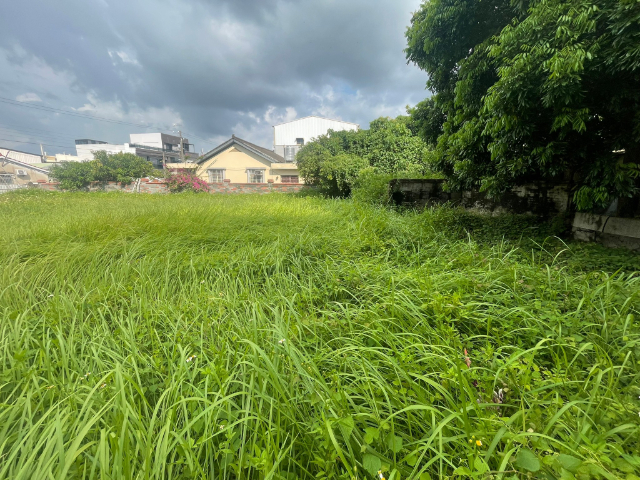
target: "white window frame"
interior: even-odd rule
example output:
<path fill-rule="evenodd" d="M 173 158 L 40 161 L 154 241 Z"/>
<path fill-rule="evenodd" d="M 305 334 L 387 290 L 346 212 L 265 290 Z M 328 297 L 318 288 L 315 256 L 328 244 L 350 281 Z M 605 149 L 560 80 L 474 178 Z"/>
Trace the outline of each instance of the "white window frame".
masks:
<path fill-rule="evenodd" d="M 258 184 L 262 183 L 266 183 L 266 177 L 265 173 L 266 169 L 256 168 L 248 168 L 247 171 L 247 183 L 254 183 Z M 259 172 L 262 177 L 262 181 L 260 182 L 251 181 L 251 176 L 257 172 Z"/>
<path fill-rule="evenodd" d="M 225 169 L 218 169 L 212 168 L 207 170 L 208 176 L 208 183 L 221 183 L 224 181 L 225 177 Z M 213 181 L 212 178 L 212 172 L 216 172 L 220 173 L 220 180 L 218 181 Z"/>
<path fill-rule="evenodd" d="M 287 145 L 285 146 L 284 147 L 284 153 L 285 163 L 295 163 L 296 161 L 296 156 L 300 148 L 300 145 Z"/>

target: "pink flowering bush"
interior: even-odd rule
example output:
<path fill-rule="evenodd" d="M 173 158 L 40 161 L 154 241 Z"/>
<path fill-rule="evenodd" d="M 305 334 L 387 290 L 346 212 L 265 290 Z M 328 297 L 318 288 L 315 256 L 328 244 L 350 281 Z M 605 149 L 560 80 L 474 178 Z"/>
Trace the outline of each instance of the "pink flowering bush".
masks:
<path fill-rule="evenodd" d="M 206 181 L 199 178 L 193 173 L 178 173 L 176 174 L 172 174 L 167 177 L 166 181 L 170 192 L 174 193 L 186 191 L 201 192 L 208 192 L 209 187 Z"/>

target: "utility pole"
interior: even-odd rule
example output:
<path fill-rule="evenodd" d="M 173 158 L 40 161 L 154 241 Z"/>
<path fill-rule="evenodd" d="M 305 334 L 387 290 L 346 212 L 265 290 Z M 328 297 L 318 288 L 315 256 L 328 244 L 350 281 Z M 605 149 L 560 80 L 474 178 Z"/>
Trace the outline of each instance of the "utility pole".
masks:
<path fill-rule="evenodd" d="M 183 139 L 181 131 L 179 131 L 180 141 L 180 147 L 181 163 L 183 164 L 185 163 L 184 152 Z"/>

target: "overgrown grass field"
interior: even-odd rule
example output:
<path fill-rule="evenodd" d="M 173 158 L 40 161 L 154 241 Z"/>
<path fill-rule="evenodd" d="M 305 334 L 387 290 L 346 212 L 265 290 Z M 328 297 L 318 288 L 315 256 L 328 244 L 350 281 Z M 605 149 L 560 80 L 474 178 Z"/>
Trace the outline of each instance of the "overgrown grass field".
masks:
<path fill-rule="evenodd" d="M 514 217 L 484 219 L 450 209 L 400 213 L 339 201 L 280 195 L 255 196 L 90 194 L 20 192 L 0 197 L 0 479 L 371 479 L 380 477 L 397 479 L 476 478 L 640 478 L 640 281 L 637 255 L 548 239 L 530 220 Z"/>

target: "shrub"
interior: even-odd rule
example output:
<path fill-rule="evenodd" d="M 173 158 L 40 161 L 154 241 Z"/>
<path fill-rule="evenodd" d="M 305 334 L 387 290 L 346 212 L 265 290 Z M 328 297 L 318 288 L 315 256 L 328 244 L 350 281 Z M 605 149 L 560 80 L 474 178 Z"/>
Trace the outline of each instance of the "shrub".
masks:
<path fill-rule="evenodd" d="M 198 177 L 193 173 L 178 173 L 176 174 L 170 174 L 166 179 L 167 184 L 170 192 L 175 193 L 186 191 L 190 191 L 198 193 L 201 192 L 208 192 L 209 187 L 206 181 Z"/>
<path fill-rule="evenodd" d="M 127 153 L 108 154 L 105 150 L 94 153 L 94 160 L 85 162 L 63 162 L 59 165 L 54 166 L 51 170 L 51 177 L 59 181 L 62 188 L 66 190 L 78 190 L 86 187 L 93 182 L 103 182 L 114 181 L 127 184 L 132 182 L 135 178 L 139 178 L 150 175 L 154 170 L 152 164 L 144 159 L 133 154 Z"/>
<path fill-rule="evenodd" d="M 55 179 L 60 183 L 60 187 L 65 190 L 79 190 L 89 185 L 96 178 L 96 171 L 99 167 L 95 160 L 86 162 L 63 162 L 59 165 L 54 166 L 50 171 L 50 176 Z"/>
<path fill-rule="evenodd" d="M 404 172 L 414 178 L 420 178 L 431 170 L 429 166 L 433 154 L 428 145 L 407 126 L 408 117 L 399 117 L 395 119 L 382 118 L 372 121 L 368 130 L 329 132 L 304 146 L 300 151 L 296 158 L 300 174 L 304 177 L 306 183 L 320 188 L 323 193 L 334 196 L 348 196 L 358 177 L 361 170 L 371 167 L 380 174 L 395 175 Z"/>
<path fill-rule="evenodd" d="M 391 204 L 391 192 L 389 186 L 390 182 L 395 179 L 441 178 L 439 174 L 430 174 L 426 175 L 418 172 L 410 171 L 404 171 L 396 173 L 383 173 L 376 169 L 371 167 L 361 170 L 354 181 L 351 195 L 354 200 L 360 203 L 383 206 Z"/>

